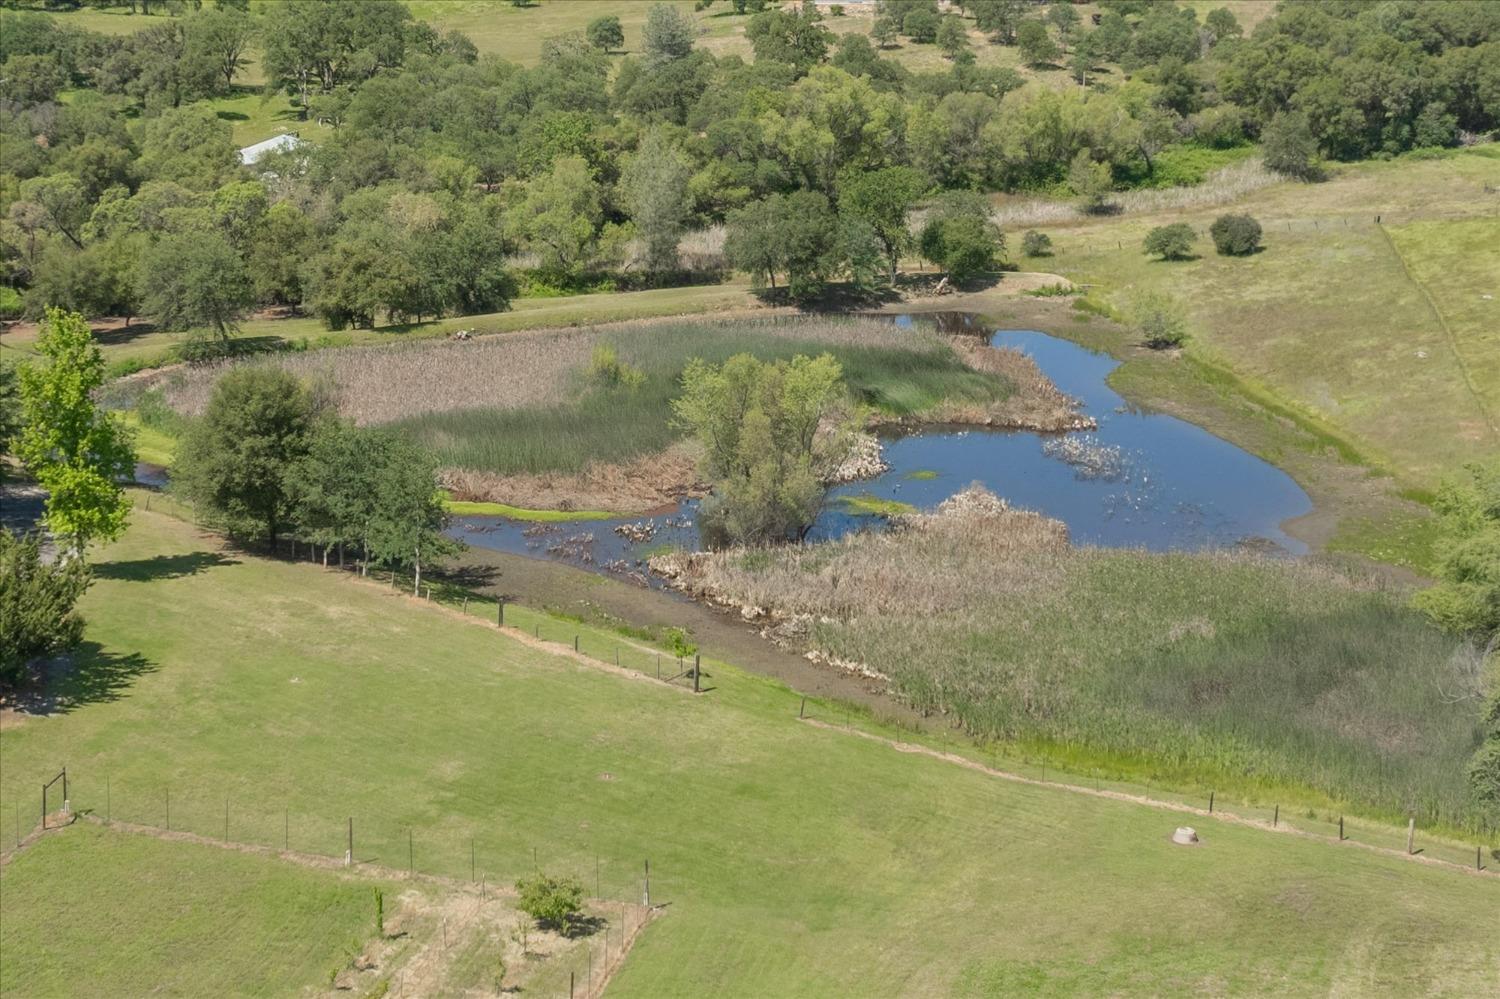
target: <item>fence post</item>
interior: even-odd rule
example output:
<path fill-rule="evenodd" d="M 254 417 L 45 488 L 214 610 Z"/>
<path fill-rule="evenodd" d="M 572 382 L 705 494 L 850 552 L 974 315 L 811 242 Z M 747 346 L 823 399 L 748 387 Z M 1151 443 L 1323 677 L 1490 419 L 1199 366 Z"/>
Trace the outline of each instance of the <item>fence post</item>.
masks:
<path fill-rule="evenodd" d="M 111 805 L 110 778 L 106 774 L 106 825 L 111 821 Z"/>
<path fill-rule="evenodd" d="M 576 633 L 573 645 L 576 654 L 579 650 L 579 637 Z"/>
<path fill-rule="evenodd" d="M 1209 814 L 1212 814 L 1214 810 L 1214 806 L 1215 792 L 1211 790 L 1209 801 L 1209 809 L 1208 807 Z"/>
<path fill-rule="evenodd" d="M 165 800 L 166 798 L 166 823 L 165 827 L 167 831 L 170 831 L 170 789 L 169 786 L 166 790 Z"/>
<path fill-rule="evenodd" d="M 1483 871 L 1484 867 L 1482 863 L 1482 847 L 1476 846 L 1476 870 Z"/>
<path fill-rule="evenodd" d="M 1277 827 L 1279 823 L 1279 804 L 1277 804 L 1273 813 L 1273 828 Z"/>
<path fill-rule="evenodd" d="M 1344 816 L 1341 815 L 1339 821 L 1339 832 L 1338 836 L 1340 841 L 1345 840 L 1344 827 Z"/>
<path fill-rule="evenodd" d="M 801 721 L 805 716 L 806 697 L 804 695 L 799 706 L 799 713 L 798 717 Z"/>
<path fill-rule="evenodd" d="M 348 819 L 348 844 L 345 862 L 345 866 L 352 866 L 353 860 L 353 832 L 352 815 Z"/>
<path fill-rule="evenodd" d="M 224 840 L 227 845 L 229 839 L 229 799 L 227 795 L 225 799 L 224 822 Z"/>
<path fill-rule="evenodd" d="M 1409 819 L 1407 835 L 1407 844 L 1406 851 L 1409 855 L 1413 853 L 1414 840 L 1415 820 L 1415 816 L 1410 816 Z"/>
<path fill-rule="evenodd" d="M 284 852 L 289 852 L 289 808 L 284 808 Z"/>
<path fill-rule="evenodd" d="M 695 653 L 695 664 L 693 673 L 694 687 L 694 692 L 699 694 L 700 690 L 701 655 Z"/>
<path fill-rule="evenodd" d="M 474 837 L 471 836 L 471 884 L 476 878 L 476 857 Z"/>
<path fill-rule="evenodd" d="M 501 596 L 498 600 L 497 609 L 497 625 L 500 627 L 504 627 L 504 623 L 505 599 Z"/>
<path fill-rule="evenodd" d="M 646 907 L 650 908 L 650 874 L 649 859 L 645 859 L 645 874 L 643 898 L 643 903 Z"/>

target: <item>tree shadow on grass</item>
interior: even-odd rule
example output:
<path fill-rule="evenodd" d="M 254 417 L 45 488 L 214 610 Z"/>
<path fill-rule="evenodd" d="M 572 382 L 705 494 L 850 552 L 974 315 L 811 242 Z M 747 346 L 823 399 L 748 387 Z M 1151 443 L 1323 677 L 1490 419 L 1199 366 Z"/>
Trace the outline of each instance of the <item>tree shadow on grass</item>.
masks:
<path fill-rule="evenodd" d="M 501 574 L 498 566 L 466 564 L 447 567 L 441 570 L 434 570 L 432 576 L 465 589 L 481 589 L 496 585 Z"/>
<path fill-rule="evenodd" d="M 12 692 L 8 699 L 18 713 L 43 716 L 66 713 L 84 705 L 117 700 L 124 696 L 137 678 L 158 668 L 156 664 L 137 653 L 113 653 L 94 642 L 84 642 L 72 652 L 44 662 L 35 672 L 30 683 Z"/>
<path fill-rule="evenodd" d="M 126 581 L 145 582 L 195 575 L 213 567 L 239 564 L 237 560 L 216 552 L 193 552 L 177 555 L 159 555 L 143 559 L 102 563 L 93 567 L 94 578 Z"/>

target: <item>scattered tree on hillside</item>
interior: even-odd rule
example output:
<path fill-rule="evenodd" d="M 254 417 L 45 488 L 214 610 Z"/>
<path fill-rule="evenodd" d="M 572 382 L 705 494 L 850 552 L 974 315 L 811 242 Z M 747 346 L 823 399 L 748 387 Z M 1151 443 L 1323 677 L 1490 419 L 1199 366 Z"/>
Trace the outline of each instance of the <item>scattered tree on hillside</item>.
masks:
<path fill-rule="evenodd" d="M 624 32 L 620 21 L 617 15 L 606 15 L 595 18 L 588 23 L 586 30 L 586 36 L 590 44 L 607 53 L 624 47 Z"/>
<path fill-rule="evenodd" d="M 1164 260 L 1180 260 L 1189 259 L 1192 255 L 1192 247 L 1197 235 L 1188 223 L 1175 223 L 1154 228 L 1146 235 L 1144 242 L 1145 253 L 1158 255 Z"/>
<path fill-rule="evenodd" d="M 714 484 L 714 492 L 701 506 L 700 521 L 706 542 L 715 548 L 730 544 L 757 545 L 801 539 L 814 521 L 825 491 L 818 471 L 835 463 L 848 446 L 847 418 L 841 413 L 844 397 L 840 366 L 829 354 L 814 358 L 799 355 L 791 361 L 762 362 L 748 354 L 739 354 L 718 366 L 694 358 L 682 375 L 683 394 L 673 403 L 674 423 L 694 436 L 704 448 L 703 471 Z M 842 431 L 819 433 L 825 422 L 836 424 Z"/>
<path fill-rule="evenodd" d="M 21 537 L 14 536 L 8 530 L 0 529 L 0 687 L 13 686 L 24 678 L 25 665 L 36 658 L 71 648 L 81 639 L 83 623 L 74 608 L 89 584 L 89 571 L 82 559 L 47 560 L 43 555 L 40 537 L 34 533 Z"/>
<path fill-rule="evenodd" d="M 1049 64 L 1055 61 L 1061 54 L 1043 22 L 1033 19 L 1027 19 L 1020 24 L 1016 34 L 1016 42 L 1022 54 L 1023 61 L 1032 66 Z"/>
<path fill-rule="evenodd" d="M 649 9 L 643 30 L 643 49 L 646 56 L 651 62 L 662 63 L 687 57 L 692 51 L 697 33 L 697 27 L 691 16 L 678 8 L 664 3 L 657 3 Z"/>
<path fill-rule="evenodd" d="M 296 377 L 283 370 L 265 365 L 229 369 L 217 382 L 203 417 L 193 423 L 182 444 L 174 470 L 174 489 L 186 496 L 205 520 L 237 537 L 262 537 L 272 547 L 293 518 L 295 506 L 292 482 L 298 464 L 307 454 L 320 409 L 312 395 Z"/>
<path fill-rule="evenodd" d="M 834 34 L 823 26 L 821 17 L 815 5 L 806 4 L 794 9 L 768 9 L 752 17 L 745 30 L 746 37 L 751 41 L 756 61 L 767 60 L 794 66 L 799 76 L 805 74 L 814 66 L 824 61 Z"/>
<path fill-rule="evenodd" d="M 1232 214 L 1220 216 L 1210 227 L 1210 234 L 1220 255 L 1242 256 L 1253 254 L 1261 248 L 1262 228 L 1255 219 L 1247 215 L 1237 215 Z"/>
<path fill-rule="evenodd" d="M 936 43 L 949 59 L 957 59 L 961 53 L 968 51 L 969 47 L 967 28 L 963 18 L 954 14 L 944 15 L 940 23 L 936 37 Z"/>
<path fill-rule="evenodd" d="M 99 409 L 92 394 L 104 383 L 104 360 L 84 317 L 55 308 L 48 310 L 37 346 L 46 364 L 23 364 L 19 370 L 20 430 L 14 439 L 14 452 L 47 494 L 45 518 L 50 531 L 68 542 L 72 555 L 80 557 L 91 540 L 112 540 L 122 534 L 130 504 L 119 483 L 133 474 L 135 459 L 128 430 L 114 415 Z"/>

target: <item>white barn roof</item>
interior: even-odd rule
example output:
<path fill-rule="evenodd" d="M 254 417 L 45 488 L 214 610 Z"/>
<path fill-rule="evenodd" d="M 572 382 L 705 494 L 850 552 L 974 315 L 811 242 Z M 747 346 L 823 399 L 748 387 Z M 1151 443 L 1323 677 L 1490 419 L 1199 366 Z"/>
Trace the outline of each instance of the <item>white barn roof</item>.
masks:
<path fill-rule="evenodd" d="M 243 164 L 250 165 L 256 162 L 266 154 L 272 152 L 293 149 L 303 144 L 295 133 L 286 133 L 240 149 L 239 154 Z"/>

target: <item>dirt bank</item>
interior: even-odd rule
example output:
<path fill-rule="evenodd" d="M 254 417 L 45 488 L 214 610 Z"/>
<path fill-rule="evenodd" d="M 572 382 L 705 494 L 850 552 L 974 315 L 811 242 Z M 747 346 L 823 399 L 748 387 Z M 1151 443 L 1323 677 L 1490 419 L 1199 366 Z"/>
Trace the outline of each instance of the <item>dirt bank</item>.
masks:
<path fill-rule="evenodd" d="M 921 724 L 922 716 L 884 694 L 884 683 L 852 675 L 831 666 L 817 664 L 764 640 L 755 627 L 727 613 L 657 590 L 650 590 L 562 564 L 472 547 L 454 562 L 449 574 L 485 594 L 502 594 L 530 607 L 579 616 L 592 624 L 664 630 L 669 627 L 684 627 L 705 655 L 735 664 L 743 669 L 774 678 L 809 696 L 841 699 L 868 708 L 881 718 L 897 718 L 907 725 Z"/>

